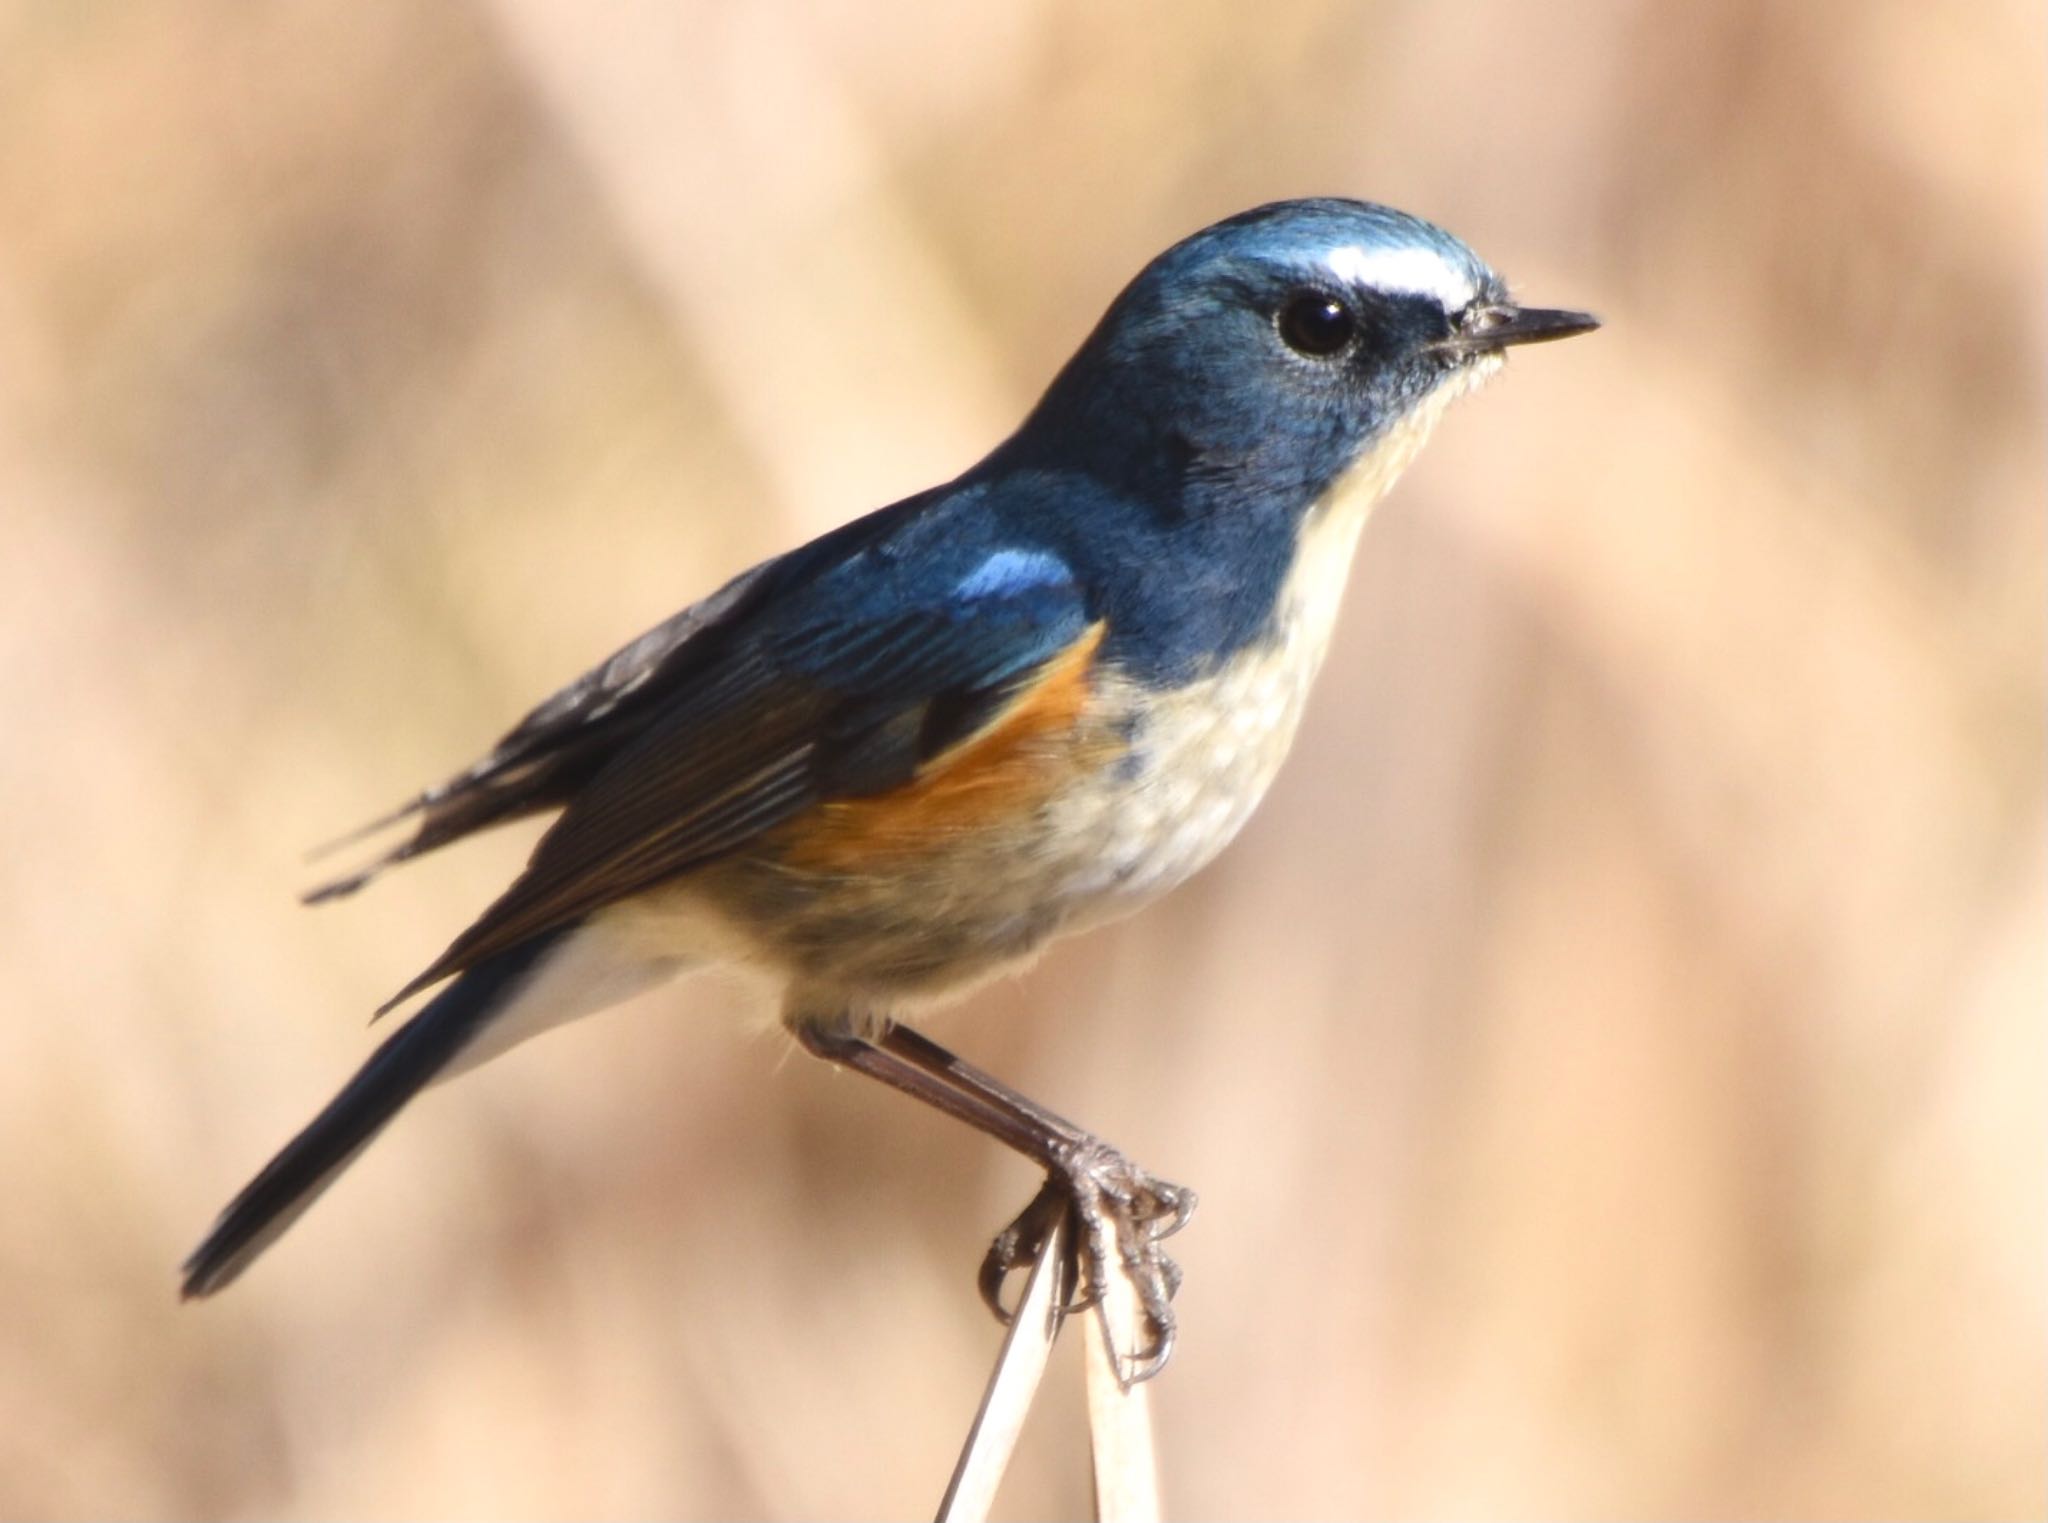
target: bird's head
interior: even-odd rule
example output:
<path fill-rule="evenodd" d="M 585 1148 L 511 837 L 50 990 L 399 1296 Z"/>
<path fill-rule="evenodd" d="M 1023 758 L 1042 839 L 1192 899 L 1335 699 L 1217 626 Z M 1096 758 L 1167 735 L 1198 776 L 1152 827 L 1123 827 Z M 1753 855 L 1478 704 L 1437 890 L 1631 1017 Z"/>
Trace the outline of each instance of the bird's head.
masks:
<path fill-rule="evenodd" d="M 1017 442 L 1084 456 L 1097 471 L 1179 469 L 1195 484 L 1253 485 L 1306 503 L 1368 456 L 1387 453 L 1387 480 L 1419 445 L 1442 405 L 1498 368 L 1508 347 L 1589 331 L 1598 321 L 1584 313 L 1519 306 L 1497 274 L 1457 238 L 1419 218 L 1380 205 L 1338 198 L 1268 204 L 1208 227 L 1162 253 L 1131 282 L 1057 379 Z"/>

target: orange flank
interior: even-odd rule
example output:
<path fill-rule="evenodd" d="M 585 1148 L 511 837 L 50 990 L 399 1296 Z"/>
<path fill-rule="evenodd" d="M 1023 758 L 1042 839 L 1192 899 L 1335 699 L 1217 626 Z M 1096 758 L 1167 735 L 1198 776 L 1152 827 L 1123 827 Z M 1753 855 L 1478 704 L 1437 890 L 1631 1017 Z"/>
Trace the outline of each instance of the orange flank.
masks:
<path fill-rule="evenodd" d="M 1094 658 L 1105 628 L 1099 621 L 1063 652 L 1047 662 L 988 724 L 932 759 L 912 782 L 876 796 L 825 802 L 779 833 L 783 865 L 803 872 L 871 872 L 878 862 L 920 856 L 966 838 L 1001 839 L 1004 823 L 1025 818 L 1080 768 L 1098 765 L 1121 750 L 1123 741 L 1086 723 Z"/>

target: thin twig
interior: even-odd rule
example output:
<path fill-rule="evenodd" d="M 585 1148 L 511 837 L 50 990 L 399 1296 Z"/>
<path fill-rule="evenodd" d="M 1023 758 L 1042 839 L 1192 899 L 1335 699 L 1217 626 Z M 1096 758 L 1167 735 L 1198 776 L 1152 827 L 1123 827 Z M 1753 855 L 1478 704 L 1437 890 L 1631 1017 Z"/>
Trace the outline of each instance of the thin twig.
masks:
<path fill-rule="evenodd" d="M 1135 1349 L 1142 1343 L 1135 1291 L 1127 1274 L 1113 1272 L 1085 1339 L 1086 1387 L 1093 1463 L 1096 1518 L 1102 1523 L 1158 1523 L 1160 1512 L 1159 1484 L 1147 1384 L 1124 1385 L 1117 1350 Z"/>
<path fill-rule="evenodd" d="M 937 1515 L 938 1523 L 980 1523 L 986 1519 L 1046 1366 L 1066 1305 L 1065 1264 L 1069 1225 L 1063 1218 L 1049 1234 L 1034 1263 L 1019 1305 Z"/>

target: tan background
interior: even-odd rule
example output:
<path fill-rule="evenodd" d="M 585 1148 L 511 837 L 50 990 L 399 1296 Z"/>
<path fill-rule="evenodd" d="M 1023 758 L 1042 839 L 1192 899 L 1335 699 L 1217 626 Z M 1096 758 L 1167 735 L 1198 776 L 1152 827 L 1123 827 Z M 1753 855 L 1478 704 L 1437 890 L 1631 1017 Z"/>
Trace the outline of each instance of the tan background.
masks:
<path fill-rule="evenodd" d="M 1175 236 L 1258 200 L 1316 191 L 1374 196 L 1441 219 L 1541 300 L 1598 308 L 1606 333 L 1530 354 L 1453 417 L 1371 530 L 1336 649 L 1291 768 L 1235 852 L 1173 901 L 977 998 L 939 1033 L 1205 1195 L 1182 1246 L 1185 1347 L 1156 1392 L 1171 1503 L 1179 1516 L 2039 1516 L 2044 1408 L 2041 16 L 2027 3 L 1179 4 L 405 4 L 43 3 L 0 5 L 0 888 L 0 1514 L 332 1517 L 915 1516 L 934 1501 L 996 1343 L 969 1284 L 983 1242 L 1032 1187 L 1023 1165 L 750 1029 L 742 991 L 700 981 L 542 1042 L 418 1107 L 231 1296 L 179 1309 L 172 1268 L 223 1199 L 368 1051 L 363 1018 L 505 880 L 531 832 L 464 847 L 321 914 L 298 909 L 302 849 L 469 759 L 536 696 L 751 560 L 966 466 L 1010 427 L 1121 282 Z M 1003 1504 L 1016 1517 L 1085 1508 L 1077 1368 L 1067 1348 Z"/>

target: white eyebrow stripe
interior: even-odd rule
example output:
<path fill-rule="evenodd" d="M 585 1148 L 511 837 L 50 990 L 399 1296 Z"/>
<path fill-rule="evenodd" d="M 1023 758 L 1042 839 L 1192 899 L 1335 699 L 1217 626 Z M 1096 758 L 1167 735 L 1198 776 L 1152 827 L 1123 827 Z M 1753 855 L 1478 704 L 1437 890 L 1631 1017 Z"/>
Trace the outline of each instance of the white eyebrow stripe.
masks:
<path fill-rule="evenodd" d="M 1337 248 L 1326 255 L 1326 267 L 1341 281 L 1381 290 L 1432 296 L 1450 313 L 1468 306 L 1478 293 L 1470 277 L 1438 252 L 1421 245 L 1374 247 L 1351 245 Z"/>

